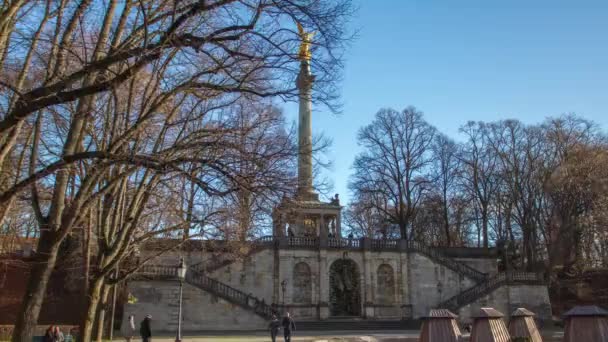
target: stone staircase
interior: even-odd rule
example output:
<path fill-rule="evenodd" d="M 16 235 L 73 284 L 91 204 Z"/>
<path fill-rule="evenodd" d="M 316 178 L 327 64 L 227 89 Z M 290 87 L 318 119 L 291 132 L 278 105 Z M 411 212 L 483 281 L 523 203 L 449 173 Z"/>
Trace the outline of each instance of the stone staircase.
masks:
<path fill-rule="evenodd" d="M 533 285 L 544 284 L 545 280 L 543 274 L 524 272 L 501 272 L 467 289 L 444 301 L 438 304 L 435 308 L 448 309 L 456 314 L 460 308 L 461 308 L 468 304 L 472 303 L 481 298 L 489 294 L 504 285 L 525 284 L 529 284 Z"/>
<path fill-rule="evenodd" d="M 296 329 L 299 331 L 342 331 L 346 330 L 351 331 L 373 331 L 396 330 L 414 330 L 420 328 L 420 320 L 379 320 L 349 319 L 329 318 L 331 319 L 320 321 L 300 321 L 296 322 Z"/>
<path fill-rule="evenodd" d="M 366 248 L 376 251 L 404 250 L 421 254 L 461 275 L 473 280 L 475 285 L 438 304 L 437 308 L 446 308 L 455 312 L 460 308 L 475 301 L 502 286 L 509 283 L 516 283 L 529 282 L 537 284 L 541 280 L 537 274 L 521 272 L 501 273 L 491 277 L 484 273 L 464 263 L 446 256 L 440 251 L 415 241 L 393 240 L 371 240 L 371 244 L 366 246 L 361 240 L 353 240 L 348 242 L 348 246 L 355 249 Z M 265 303 L 261 300 L 233 287 L 205 275 L 213 271 L 229 265 L 241 258 L 233 258 L 220 261 L 210 265 L 196 264 L 189 267 L 186 278 L 187 283 L 248 310 L 265 319 L 269 319 L 273 314 L 277 314 L 277 308 Z M 405 329 L 412 324 L 407 321 L 335 320 L 301 322 L 301 329 L 312 330 L 344 330 Z M 175 266 L 152 265 L 145 265 L 136 275 L 155 279 L 176 280 L 177 270 Z M 266 236 L 251 242 L 249 251 L 245 254 L 248 257 L 268 248 L 277 248 L 279 244 L 279 238 L 271 236 Z M 292 246 L 295 242 L 290 239 L 287 246 Z"/>
<path fill-rule="evenodd" d="M 191 267 L 187 271 L 185 282 L 218 297 L 219 297 L 250 311 L 265 319 L 269 319 L 278 312 L 270 305 L 259 299 L 226 284 L 205 275 L 201 272 Z M 137 273 L 137 277 L 142 278 L 161 280 L 176 280 L 177 276 L 177 269 L 175 266 L 153 265 L 144 265 Z"/>
<path fill-rule="evenodd" d="M 437 263 L 442 265 L 454 271 L 459 274 L 470 278 L 479 283 L 484 282 L 488 279 L 488 274 L 482 272 L 464 263 L 448 257 L 436 249 L 427 246 L 419 242 L 406 240 L 408 250 L 424 255 Z"/>
<path fill-rule="evenodd" d="M 370 249 L 376 251 L 395 251 L 404 250 L 414 252 L 421 254 L 461 275 L 472 279 L 476 282 L 482 282 L 486 280 L 488 275 L 462 262 L 458 261 L 453 258 L 447 257 L 439 250 L 425 245 L 417 241 L 405 240 L 370 240 Z M 261 251 L 270 248 L 275 248 L 279 246 L 281 237 L 269 236 L 265 236 L 249 242 L 249 251 L 242 256 L 205 264 L 201 263 L 190 266 L 196 270 L 202 272 L 210 273 L 221 268 L 243 259 L 248 258 Z M 365 244 L 359 239 L 328 238 L 328 248 L 365 249 Z M 318 248 L 319 244 L 318 238 L 304 237 L 285 237 L 286 241 L 285 245 L 292 248 L 303 247 L 311 247 Z"/>
<path fill-rule="evenodd" d="M 201 262 L 190 266 L 190 269 L 200 272 L 210 273 L 229 265 L 237 261 L 246 259 L 265 249 L 274 247 L 276 242 L 273 236 L 265 236 L 252 241 L 246 242 L 249 248 L 247 252 L 240 256 L 222 260 L 218 261 Z"/>

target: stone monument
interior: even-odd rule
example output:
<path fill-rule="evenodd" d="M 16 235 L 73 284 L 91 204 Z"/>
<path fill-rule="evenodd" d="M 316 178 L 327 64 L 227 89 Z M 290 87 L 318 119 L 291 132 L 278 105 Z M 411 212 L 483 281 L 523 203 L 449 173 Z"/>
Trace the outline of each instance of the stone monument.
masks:
<path fill-rule="evenodd" d="M 298 153 L 298 187 L 294 198 L 285 198 L 275 210 L 273 217 L 274 223 L 274 230 L 273 235 L 277 236 L 324 237 L 341 235 L 341 207 L 337 193 L 331 201 L 327 203 L 319 200 L 319 195 L 315 191 L 313 183 L 312 144 L 312 90 L 315 77 L 311 72 L 311 53 L 310 49 L 314 32 L 305 32 L 302 26 L 297 22 L 301 42 L 298 55 L 300 62 L 300 70 L 296 80 L 296 85 L 299 91 Z"/>

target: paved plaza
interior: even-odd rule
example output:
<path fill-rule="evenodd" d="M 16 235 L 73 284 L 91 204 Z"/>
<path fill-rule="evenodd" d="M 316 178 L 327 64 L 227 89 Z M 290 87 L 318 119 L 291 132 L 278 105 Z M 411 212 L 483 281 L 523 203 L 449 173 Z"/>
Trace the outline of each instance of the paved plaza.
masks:
<path fill-rule="evenodd" d="M 415 330 L 409 330 L 405 331 L 378 332 L 362 331 L 329 331 L 317 332 L 309 331 L 297 333 L 292 337 L 292 341 L 303 342 L 413 342 L 418 340 L 419 331 Z M 182 339 L 183 342 L 269 342 L 270 338 L 267 332 L 259 331 L 254 332 L 237 332 L 233 333 L 229 332 L 210 332 L 189 334 L 185 334 Z M 557 330 L 543 331 L 544 340 L 550 342 L 557 341 L 561 341 L 564 332 Z M 153 338 L 153 342 L 171 342 L 175 341 L 175 336 L 166 335 Z M 284 342 L 281 335 L 276 342 Z"/>
<path fill-rule="evenodd" d="M 365 332 L 350 331 L 346 332 L 335 332 L 328 331 L 324 332 L 305 332 L 293 335 L 291 341 L 304 342 L 377 342 L 417 341 L 419 331 L 411 331 L 393 332 L 385 333 L 381 332 L 377 333 L 367 331 Z M 195 336 L 188 336 L 188 334 L 182 338 L 183 342 L 259 342 L 269 342 L 270 338 L 267 332 L 254 332 L 245 334 L 224 332 L 226 333 L 202 333 Z M 175 340 L 175 336 L 163 336 L 152 339 L 156 342 L 171 342 Z M 283 342 L 282 334 L 276 341 Z"/>

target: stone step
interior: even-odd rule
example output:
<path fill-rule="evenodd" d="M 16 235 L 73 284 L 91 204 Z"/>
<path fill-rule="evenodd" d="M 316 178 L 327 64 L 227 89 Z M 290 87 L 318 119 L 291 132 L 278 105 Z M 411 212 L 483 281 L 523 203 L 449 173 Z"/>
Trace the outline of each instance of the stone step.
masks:
<path fill-rule="evenodd" d="M 393 330 L 404 330 L 419 329 L 421 324 L 420 320 L 354 320 L 350 321 L 344 320 L 331 320 L 315 321 L 302 321 L 296 322 L 296 326 L 297 330 L 308 331 L 327 331 L 332 330 L 336 331 L 343 330 Z"/>

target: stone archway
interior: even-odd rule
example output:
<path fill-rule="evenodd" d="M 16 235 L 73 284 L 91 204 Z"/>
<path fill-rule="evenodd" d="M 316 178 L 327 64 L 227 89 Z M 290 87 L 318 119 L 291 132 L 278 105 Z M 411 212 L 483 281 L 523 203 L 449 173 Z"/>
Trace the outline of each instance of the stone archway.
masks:
<path fill-rule="evenodd" d="M 357 264 L 352 259 L 339 259 L 332 263 L 329 272 L 329 287 L 330 291 L 329 296 L 330 316 L 361 316 L 361 310 L 360 274 Z"/>

